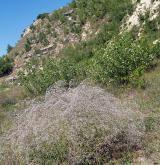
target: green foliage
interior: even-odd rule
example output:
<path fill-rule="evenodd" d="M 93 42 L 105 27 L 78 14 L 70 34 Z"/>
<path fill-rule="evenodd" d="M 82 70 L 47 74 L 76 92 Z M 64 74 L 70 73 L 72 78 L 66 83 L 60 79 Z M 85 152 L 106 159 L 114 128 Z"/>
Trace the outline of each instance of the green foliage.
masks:
<path fill-rule="evenodd" d="M 39 49 L 35 49 L 34 54 L 34 55 L 41 54 L 41 50 Z"/>
<path fill-rule="evenodd" d="M 6 98 L 2 101 L 4 102 L 1 102 L 1 105 L 0 105 L 2 109 L 8 110 L 13 109 L 14 105 L 18 102 L 16 102 L 16 98 Z"/>
<path fill-rule="evenodd" d="M 80 34 L 82 29 L 81 30 L 81 26 L 78 24 L 72 24 L 71 27 L 71 32 L 73 33 Z"/>
<path fill-rule="evenodd" d="M 39 42 L 43 44 L 45 46 L 47 46 L 49 43 L 49 41 L 48 41 L 45 33 L 44 32 L 40 32 L 39 35 Z"/>
<path fill-rule="evenodd" d="M 67 20 L 67 19 L 62 13 L 59 18 L 59 19 L 61 23 L 65 23 Z"/>
<path fill-rule="evenodd" d="M 155 45 L 154 43 L 153 50 L 153 54 L 158 58 L 160 58 L 160 41 L 158 41 Z"/>
<path fill-rule="evenodd" d="M 19 73 L 21 83 L 22 83 L 29 92 L 36 95 L 41 93 L 45 92 L 46 89 L 51 85 L 58 80 L 59 80 L 60 76 L 58 71 L 58 67 L 56 63 L 53 60 L 49 59 L 46 61 L 45 59 L 43 62 L 43 69 L 39 70 L 37 70 L 38 66 L 37 65 L 37 60 L 35 61 L 33 61 L 27 65 L 26 70 L 27 74 L 28 74 L 27 76 L 22 72 Z"/>
<path fill-rule="evenodd" d="M 140 66 L 142 67 L 139 67 L 133 71 L 133 73 L 128 77 L 128 81 L 133 87 L 142 88 L 142 89 L 145 88 L 146 82 L 145 84 L 145 80 L 141 77 L 144 75 L 145 71 L 145 67 L 144 66 Z"/>
<path fill-rule="evenodd" d="M 60 136 L 56 143 L 50 144 L 43 143 L 40 149 L 41 150 L 37 149 L 34 148 L 30 155 L 30 162 L 33 162 L 31 161 L 38 163 L 40 165 L 46 165 L 61 164 L 65 164 L 69 157 L 69 143 L 65 136 Z"/>
<path fill-rule="evenodd" d="M 7 49 L 7 53 L 11 53 L 9 52 L 14 48 L 12 46 L 8 44 Z"/>
<path fill-rule="evenodd" d="M 103 44 L 109 41 L 114 35 L 118 34 L 119 30 L 119 23 L 115 21 L 113 21 L 111 22 L 103 25 L 101 29 L 101 30 L 100 34 L 99 32 L 96 38 L 97 44 Z"/>
<path fill-rule="evenodd" d="M 77 1 L 73 1 L 70 5 L 72 8 L 76 8 L 75 15 L 78 15 L 79 19 L 82 25 L 83 24 L 85 23 L 87 19 L 95 19 L 93 20 L 102 19 L 104 16 L 108 15 L 111 19 L 116 19 L 119 21 L 121 21 L 125 14 L 130 13 L 132 12 L 133 6 L 130 0 L 120 0 L 122 1 L 116 0 L 93 0 L 86 0 L 88 1 L 82 0 L 75 0 Z"/>
<path fill-rule="evenodd" d="M 29 39 L 28 38 L 24 46 L 26 52 L 29 52 L 31 49 L 31 43 Z"/>
<path fill-rule="evenodd" d="M 132 76 L 135 75 L 137 78 L 137 75 L 141 76 L 141 72 L 140 68 L 148 68 L 151 64 L 151 63 L 154 58 L 153 53 L 152 55 L 151 49 L 147 42 L 142 40 L 143 41 L 134 41 L 131 37 L 131 36 L 127 34 L 115 38 L 107 45 L 105 49 L 98 52 L 97 53 L 97 58 L 93 59 L 94 66 L 93 75 L 94 76 L 96 76 L 95 79 L 102 83 L 107 84 L 108 82 L 121 84 L 128 83 Z"/>
<path fill-rule="evenodd" d="M 64 11 L 65 13 L 64 9 L 66 8 L 64 8 L 54 11 L 50 17 L 50 21 L 55 21 L 59 20 L 62 24 L 65 23 L 66 23 L 67 19 L 64 15 Z"/>
<path fill-rule="evenodd" d="M 146 20 L 145 29 L 143 30 L 153 32 L 158 31 L 158 29 L 157 24 L 155 20 L 148 20 L 147 22 Z"/>
<path fill-rule="evenodd" d="M 37 29 L 36 28 L 32 23 L 30 26 L 30 28 L 33 32 Z"/>
<path fill-rule="evenodd" d="M 49 14 L 47 13 L 42 13 L 44 14 L 39 14 L 37 17 L 37 19 L 42 19 L 49 18 Z"/>
<path fill-rule="evenodd" d="M 82 29 L 82 25 L 84 25 L 87 21 L 92 22 L 94 22 L 104 18 L 106 21 L 110 20 L 110 22 L 116 22 L 117 24 L 121 22 L 125 15 L 128 14 L 132 13 L 133 9 L 133 5 L 131 0 L 120 0 L 122 1 L 116 0 L 90 0 L 86 0 L 88 1 L 82 0 L 75 0 L 66 7 L 63 8 L 54 12 L 50 17 L 50 21 L 60 20 L 62 24 L 70 26 L 68 31 L 78 34 L 80 33 Z M 68 15 L 75 21 L 68 20 L 67 16 L 65 15 L 69 10 L 73 10 L 74 11 Z M 69 28 L 64 27 L 65 30 Z"/>
<path fill-rule="evenodd" d="M 158 36 L 160 36 L 158 25 L 157 20 L 155 19 L 153 20 L 146 20 L 144 27 L 144 34 L 148 36 L 150 39 L 154 40 L 158 38 Z"/>
<path fill-rule="evenodd" d="M 54 21 L 59 19 L 61 14 L 59 10 L 55 10 L 57 11 L 54 11 L 50 17 L 50 21 Z"/>
<path fill-rule="evenodd" d="M 5 75 L 9 75 L 7 74 L 11 73 L 13 67 L 13 63 L 11 59 L 6 56 L 2 56 L 4 57 L 0 57 L 0 77 Z"/>
<path fill-rule="evenodd" d="M 56 11 L 50 16 L 50 20 L 60 20 L 62 24 L 63 22 L 69 26 L 64 26 L 64 30 L 66 34 L 72 32 L 79 34 L 81 32 L 82 24 L 89 20 L 97 20 L 103 18 L 109 21 L 101 26 L 100 30 L 96 37 L 90 40 L 85 42 L 81 42 L 73 47 L 71 46 L 64 49 L 61 53 L 62 57 L 57 60 L 53 60 L 49 59 L 42 63 L 42 70 L 37 70 L 37 67 L 32 68 L 33 64 L 29 64 L 27 70 L 28 75 L 26 76 L 21 73 L 21 82 L 31 93 L 35 94 L 44 93 L 47 88 L 54 83 L 59 80 L 63 80 L 68 83 L 73 80 L 79 82 L 85 79 L 85 78 L 89 78 L 106 85 L 110 84 L 127 84 L 129 83 L 133 86 L 144 87 L 145 83 L 142 77 L 146 69 L 151 65 L 154 58 L 158 57 L 158 53 L 159 48 L 157 45 L 153 46 L 152 44 L 150 45 L 143 39 L 136 41 L 137 30 L 132 32 L 132 34 L 119 35 L 119 29 L 122 20 L 127 13 L 130 14 L 133 10 L 133 5 L 130 0 L 121 0 L 123 1 L 115 0 L 93 0 L 95 1 L 90 0 L 86 1 L 82 0 L 77 0 L 72 2 L 69 6 Z M 78 23 L 71 23 L 64 14 L 66 12 L 72 8 L 74 12 L 70 14 L 73 20 L 73 17 Z M 39 35 L 39 40 L 44 46 L 48 44 L 45 33 L 41 32 Z M 149 27 L 153 27 L 152 25 Z M 50 25 L 48 28 L 50 29 Z"/>
<path fill-rule="evenodd" d="M 156 56 L 154 46 L 148 43 L 146 40 L 142 39 L 138 41 L 134 40 L 130 34 L 126 34 L 118 36 L 105 46 L 104 45 L 99 48 L 100 45 L 96 46 L 97 40 L 93 41 L 83 42 L 80 44 L 78 44 L 74 47 L 69 47 L 63 50 L 61 58 L 57 60 L 47 59 L 43 61 L 42 68 L 44 69 L 37 69 L 36 65 L 32 63 L 27 66 L 26 70 L 28 74 L 26 76 L 22 73 L 20 74 L 21 82 L 30 92 L 37 95 L 40 93 L 44 93 L 48 87 L 54 83 L 59 80 L 64 80 L 68 85 L 70 81 L 75 80 L 77 83 L 87 78 L 93 79 L 95 81 L 106 85 L 111 84 L 126 84 L 130 83 L 132 86 L 144 88 L 145 83 L 143 79 L 139 78 L 144 74 L 145 70 L 151 66 L 153 60 Z"/>
<path fill-rule="evenodd" d="M 84 79 L 86 75 L 86 66 L 85 61 L 80 63 L 81 62 L 76 61 L 76 57 L 74 58 L 75 57 L 66 56 L 68 57 L 64 57 L 59 60 L 48 59 L 44 60 L 43 61 L 42 68 L 44 69 L 36 69 L 38 68 L 37 64 L 33 61 L 26 66 L 26 70 L 27 74 L 26 76 L 24 72 L 20 72 L 19 75 L 20 81 L 23 86 L 32 94 L 37 95 L 45 92 L 47 88 L 59 80 L 65 80 L 68 84 L 71 80 L 76 79 L 76 81 L 79 81 Z"/>
<path fill-rule="evenodd" d="M 59 63 L 59 67 L 60 79 L 64 80 L 68 83 L 70 83 L 68 82 L 76 76 L 75 64 L 75 61 L 71 59 L 67 59 L 63 58 L 64 59 L 61 59 Z"/>
<path fill-rule="evenodd" d="M 151 20 L 150 17 L 150 13 L 149 11 L 147 12 L 143 15 L 140 15 L 140 20 L 143 25 L 143 30 L 144 28 L 143 35 L 149 38 L 149 40 L 152 40 L 153 41 L 159 38 L 160 36 L 159 26 L 160 24 L 160 17 L 158 16 L 155 18 Z"/>

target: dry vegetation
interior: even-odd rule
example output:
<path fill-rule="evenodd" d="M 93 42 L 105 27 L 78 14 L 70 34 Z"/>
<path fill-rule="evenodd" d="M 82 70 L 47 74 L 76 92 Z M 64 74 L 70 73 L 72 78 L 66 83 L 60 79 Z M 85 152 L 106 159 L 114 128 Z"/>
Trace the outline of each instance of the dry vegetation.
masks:
<path fill-rule="evenodd" d="M 44 102 L 40 103 L 32 104 L 32 106 L 22 111 L 15 117 L 12 129 L 1 138 L 3 148 L 5 153 L 5 157 L 1 157 L 3 161 L 2 162 L 27 164 L 31 163 L 40 164 L 92 164 L 100 164 L 110 162 L 112 158 L 118 159 L 132 152 L 142 149 L 142 141 L 144 130 L 143 120 L 141 114 L 123 106 L 119 100 L 99 87 L 93 87 L 82 82 L 76 89 L 70 89 L 55 87 L 50 89 L 46 94 Z M 9 146 L 10 150 L 9 151 L 5 148 Z M 15 159 L 11 159 L 12 155 Z"/>

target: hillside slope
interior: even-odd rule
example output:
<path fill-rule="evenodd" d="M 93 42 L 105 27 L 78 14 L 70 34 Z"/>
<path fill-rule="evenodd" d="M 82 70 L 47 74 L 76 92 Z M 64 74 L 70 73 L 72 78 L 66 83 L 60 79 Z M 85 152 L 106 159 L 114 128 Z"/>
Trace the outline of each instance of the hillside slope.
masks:
<path fill-rule="evenodd" d="M 112 164 L 119 165 L 135 165 L 139 164 L 146 165 L 160 164 L 160 97 L 160 28 L 160 0 L 86 0 L 76 0 L 66 6 L 52 13 L 40 14 L 30 27 L 25 30 L 17 44 L 7 55 L 7 59 L 10 59 L 9 64 L 13 61 L 13 70 L 10 75 L 0 79 L 0 164 L 5 165 L 13 164 L 18 165 L 24 164 L 31 165 L 71 165 L 90 165 Z"/>
<path fill-rule="evenodd" d="M 34 58 L 36 59 L 43 58 L 50 56 L 55 57 L 59 55 L 61 50 L 67 46 L 94 38 L 98 35 L 99 39 L 104 43 L 112 37 L 112 33 L 117 33 L 120 25 L 121 21 L 126 14 L 131 14 L 133 5 L 130 0 L 124 0 L 120 1 L 116 0 L 113 3 L 111 0 L 107 1 L 106 0 L 94 1 L 90 1 L 76 0 L 67 6 L 54 12 L 50 14 L 40 14 L 30 27 L 27 28 L 22 35 L 22 38 L 18 42 L 16 46 L 9 54 L 10 57 L 14 58 L 14 71 L 16 71 L 23 67 L 29 61 Z M 108 33 L 107 28 L 111 34 L 106 34 Z M 101 36 L 105 34 L 107 36 Z"/>
<path fill-rule="evenodd" d="M 79 1 L 77 0 L 68 5 L 68 6 L 49 14 L 48 13 L 40 14 L 30 27 L 26 28 L 23 33 L 21 38 L 18 42 L 16 46 L 9 54 L 10 57 L 14 59 L 14 75 L 26 65 L 30 61 L 34 59 L 40 59 L 48 57 L 56 57 L 60 55 L 62 50 L 67 47 L 75 44 L 81 42 L 95 39 L 97 35 L 97 37 L 102 44 L 108 41 L 115 35 L 119 32 L 127 29 L 134 32 L 138 36 L 148 35 L 154 40 L 158 39 L 160 35 L 159 32 L 159 1 L 154 1 L 150 0 L 144 1 L 142 0 L 139 2 L 129 0 L 117 1 L 108 1 L 104 0 L 92 2 L 88 1 Z M 124 22 L 121 28 L 121 21 Z"/>

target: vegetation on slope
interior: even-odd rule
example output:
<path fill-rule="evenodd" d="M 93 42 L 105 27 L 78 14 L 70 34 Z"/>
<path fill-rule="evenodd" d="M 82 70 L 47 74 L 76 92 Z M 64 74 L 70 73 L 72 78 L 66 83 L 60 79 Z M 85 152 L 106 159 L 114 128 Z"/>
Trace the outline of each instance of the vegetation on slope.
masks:
<path fill-rule="evenodd" d="M 7 75 L 10 73 L 11 73 L 13 67 L 13 63 L 11 59 L 6 56 L 2 56 L 4 57 L 0 57 L 0 77 Z"/>
<path fill-rule="evenodd" d="M 84 43 L 75 47 L 69 47 L 63 51 L 63 56 L 59 59 L 55 60 L 49 59 L 44 60 L 42 67 L 44 69 L 37 70 L 36 64 L 30 63 L 26 69 L 27 75 L 24 75 L 22 71 L 20 74 L 21 83 L 33 94 L 39 94 L 44 93 L 49 86 L 53 84 L 59 80 L 65 80 L 68 84 L 72 81 L 79 82 L 87 78 L 99 83 L 107 85 L 111 84 L 122 85 L 130 83 L 135 86 L 144 87 L 144 83 L 143 80 L 139 79 L 142 76 L 146 69 L 149 69 L 153 64 L 153 60 L 158 56 L 159 46 L 148 43 L 146 39 L 134 40 L 130 34 L 124 34 L 112 39 L 110 43 L 106 44 L 105 48 L 97 49 L 92 45 L 91 46 L 91 51 L 88 43 L 87 47 Z M 94 47 L 96 50 L 92 52 Z"/>
<path fill-rule="evenodd" d="M 133 9 L 133 5 L 130 0 L 89 0 L 85 1 L 81 0 L 75 0 L 68 6 L 55 12 L 50 15 L 46 14 L 39 15 L 38 19 L 46 19 L 50 22 L 46 27 L 48 33 L 40 32 L 38 34 L 38 40 L 43 46 L 47 46 L 49 43 L 47 38 L 47 34 L 51 34 L 51 23 L 55 22 L 60 20 L 66 34 L 72 32 L 79 35 L 81 34 L 83 25 L 88 21 L 94 25 L 98 24 L 98 20 L 106 20 L 99 28 L 98 33 L 87 41 L 83 41 L 73 46 L 69 46 L 63 49 L 60 53 L 60 57 L 56 59 L 48 58 L 39 59 L 34 58 L 27 65 L 24 72 L 19 73 L 21 85 L 25 87 L 31 94 L 36 95 L 44 94 L 47 88 L 51 86 L 59 80 L 64 80 L 68 86 L 72 86 L 74 82 L 76 84 L 87 78 L 106 87 L 111 86 L 112 90 L 116 90 L 116 94 L 130 104 L 130 97 L 134 104 L 138 105 L 138 108 L 145 116 L 144 120 L 146 129 L 144 140 L 144 149 L 147 156 L 152 156 L 152 157 L 156 164 L 159 156 L 160 141 L 158 137 L 160 136 L 159 129 L 159 107 L 160 109 L 159 100 L 159 71 L 160 43 L 153 44 L 153 41 L 159 38 L 159 17 L 153 20 L 149 20 L 149 17 L 140 18 L 143 29 L 140 40 L 138 37 L 140 27 L 133 27 L 131 32 L 119 35 L 121 24 L 126 15 L 132 13 Z M 30 153 L 31 160 L 35 160 L 39 163 L 46 164 L 44 163 L 52 164 L 55 160 L 59 163 L 65 162 L 67 160 L 69 144 L 65 137 L 56 143 L 49 145 L 44 143 L 38 149 L 33 147 L 33 152 Z M 130 164 L 133 157 L 132 152 L 122 154 L 121 157 L 120 164 Z M 73 22 L 72 22 L 65 18 L 64 12 L 67 16 L 67 11 L 74 9 L 72 15 Z M 28 52 L 32 49 L 30 39 L 27 39 L 25 46 L 25 51 Z M 99 136 L 96 141 L 93 141 L 92 146 L 96 147 Z M 86 164 L 91 164 L 92 160 L 88 159 Z M 37 30 L 36 27 L 32 26 L 33 32 Z M 137 106 L 133 106 L 133 109 L 137 110 Z M 86 161 L 85 154 L 82 160 Z M 9 103 L 4 103 L 3 108 Z M 53 37 L 58 36 L 54 32 Z M 99 154 L 98 159 L 103 158 Z M 89 142 L 85 138 L 85 143 Z M 92 154 L 89 150 L 88 155 Z M 131 88 L 133 87 L 140 87 L 138 88 Z"/>
<path fill-rule="evenodd" d="M 31 92 L 35 94 L 43 93 L 49 86 L 58 80 L 65 80 L 68 84 L 72 80 L 76 81 L 80 81 L 86 78 L 90 74 L 90 70 L 88 66 L 92 67 L 93 60 L 97 54 L 96 52 L 106 47 L 107 42 L 109 42 L 114 36 L 118 35 L 120 29 L 119 28 L 125 15 L 132 13 L 133 5 L 130 0 L 120 1 L 115 0 L 114 2 L 112 1 L 100 0 L 102 1 L 80 1 L 78 0 L 73 2 L 67 7 L 59 10 L 53 13 L 50 18 L 50 21 L 54 20 L 60 20 L 67 28 L 71 28 L 69 27 L 68 20 L 64 19 L 66 18 L 63 14 L 66 10 L 66 12 L 70 9 L 74 9 L 72 16 L 77 22 L 81 29 L 83 24 L 87 21 L 94 22 L 105 18 L 107 22 L 100 27 L 100 31 L 98 34 L 88 41 L 83 41 L 78 44 L 74 46 L 70 46 L 66 48 L 60 53 L 62 58 L 54 61 L 50 59 L 43 62 L 43 70 L 37 70 L 34 68 L 32 68 L 33 63 L 31 62 L 26 68 L 26 72 L 27 70 L 29 76 L 23 76 L 23 73 L 20 74 L 21 79 L 21 83 Z M 37 80 L 39 85 L 36 85 Z M 36 65 L 38 65 L 36 61 Z"/>
<path fill-rule="evenodd" d="M 158 39 L 159 30 L 158 29 L 159 22 L 158 17 L 151 21 L 147 15 L 147 12 L 143 17 L 145 18 L 140 17 L 145 27 L 141 39 L 138 39 L 138 27 L 133 27 L 131 34 L 119 35 L 120 27 L 125 16 L 133 12 L 133 5 L 130 0 L 120 1 L 108 1 L 104 0 L 98 1 L 88 1 L 76 0 L 66 7 L 56 11 L 49 17 L 46 14 L 42 15 L 51 21 L 60 20 L 65 27 L 71 29 L 70 25 L 64 14 L 66 12 L 70 9 L 73 9 L 72 16 L 81 29 L 84 24 L 88 21 L 92 22 L 92 23 L 102 19 L 108 21 L 100 27 L 100 32 L 88 41 L 82 41 L 78 44 L 64 48 L 60 54 L 60 59 L 56 60 L 49 59 L 44 61 L 42 65 L 43 70 L 37 70 L 31 66 L 33 65 L 38 66 L 38 62 L 32 62 L 25 68 L 29 76 L 20 73 L 21 82 L 31 93 L 36 94 L 44 93 L 49 86 L 60 80 L 64 80 L 68 83 L 71 81 L 79 82 L 86 78 L 89 78 L 97 82 L 107 85 L 112 84 L 118 84 L 122 85 L 130 83 L 134 86 L 144 87 L 145 82 L 139 78 L 144 74 L 145 70 L 153 65 L 153 60 L 159 56 L 159 44 L 155 44 L 151 43 L 156 39 L 155 35 Z M 42 43 L 46 38 L 45 33 L 40 33 L 41 39 Z M 71 27 L 73 27 L 72 23 Z"/>

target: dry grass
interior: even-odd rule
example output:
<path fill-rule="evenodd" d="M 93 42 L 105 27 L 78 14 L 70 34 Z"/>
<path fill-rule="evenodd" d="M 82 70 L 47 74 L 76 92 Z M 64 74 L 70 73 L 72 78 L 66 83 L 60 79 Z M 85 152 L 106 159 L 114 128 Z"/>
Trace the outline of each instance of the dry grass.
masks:
<path fill-rule="evenodd" d="M 122 89 L 116 91 L 116 94 L 123 100 L 128 104 L 130 104 L 135 110 L 136 111 L 141 111 L 143 114 L 146 128 L 146 132 L 144 142 L 146 157 L 150 158 L 155 163 L 160 164 L 160 61 L 158 60 L 155 67 L 144 75 L 144 77 L 143 77 L 146 82 L 146 88 L 144 89 L 129 89 L 131 88 L 125 89 L 122 93 Z"/>
<path fill-rule="evenodd" d="M 18 102 L 26 97 L 25 91 L 20 87 L 12 85 L 8 85 L 2 82 L 0 85 L 0 134 L 4 132 L 10 128 L 11 126 L 11 115 L 14 110 L 18 108 L 17 107 L 16 105 Z"/>

